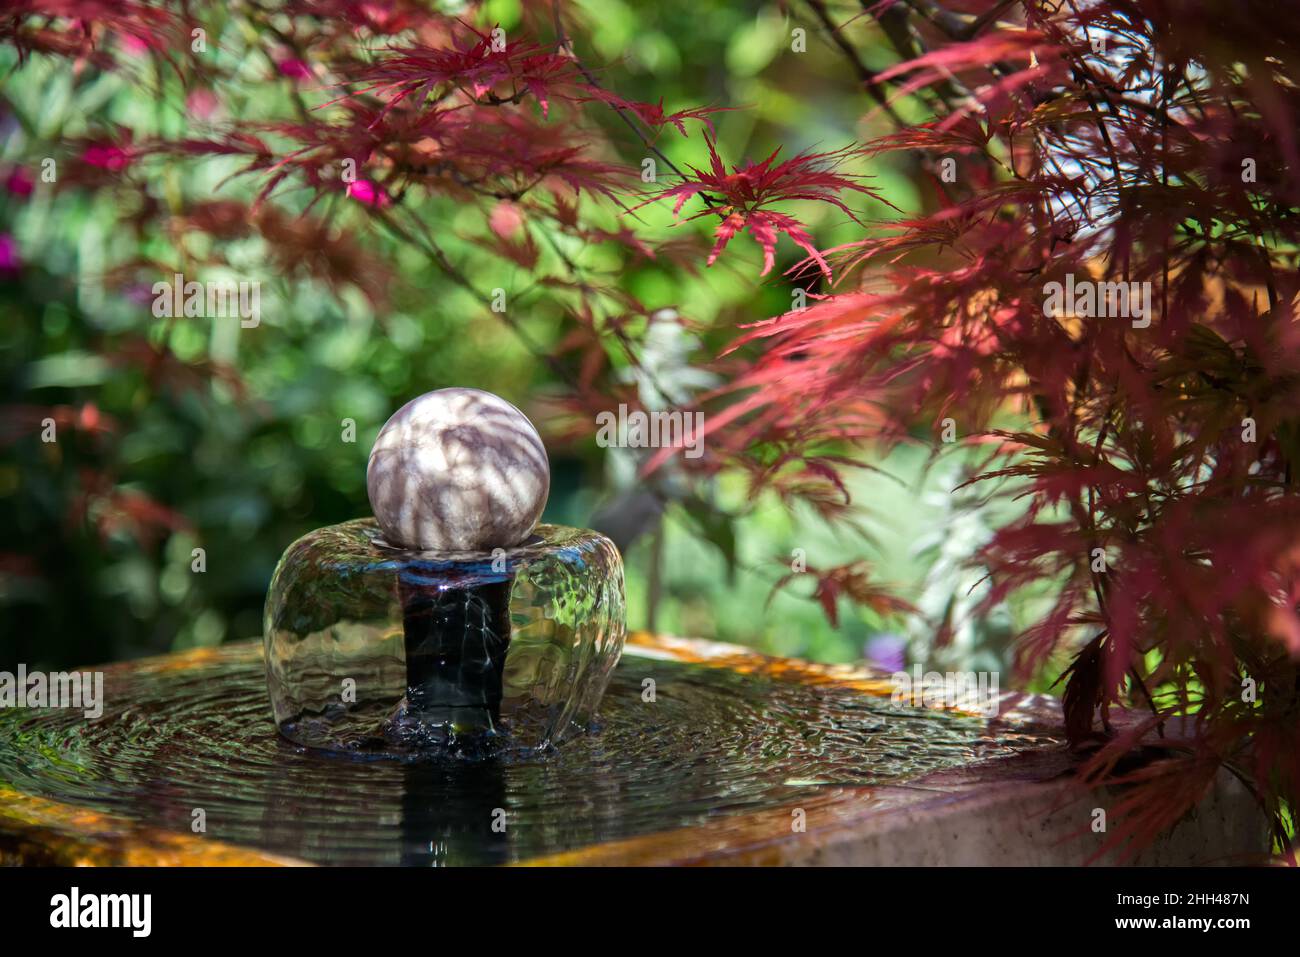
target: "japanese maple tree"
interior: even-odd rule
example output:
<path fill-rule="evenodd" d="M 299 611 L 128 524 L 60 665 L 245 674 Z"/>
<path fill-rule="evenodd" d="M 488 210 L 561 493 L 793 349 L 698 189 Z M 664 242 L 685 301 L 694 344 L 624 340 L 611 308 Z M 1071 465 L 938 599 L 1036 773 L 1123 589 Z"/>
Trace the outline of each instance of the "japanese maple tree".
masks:
<path fill-rule="evenodd" d="M 270 73 L 291 92 L 292 115 L 226 122 L 171 135 L 119 125 L 72 144 L 58 189 L 135 191 L 122 228 L 169 238 L 188 262 L 187 236 L 204 236 L 206 264 L 224 264 L 228 243 L 264 238 L 278 269 L 383 303 L 389 274 L 364 243 L 367 230 L 395 238 L 476 299 L 555 372 L 571 431 L 591 431 L 594 411 L 639 398 L 623 369 L 642 365 L 637 337 L 657 311 L 573 255 L 588 243 L 680 264 L 682 277 L 732 255 L 742 231 L 758 244 L 768 282 L 783 248 L 805 257 L 783 280 L 809 292 L 810 304 L 753 323 L 724 355 L 701 358 L 726 384 L 698 399 L 708 409 L 709 454 L 684 469 L 745 469 L 756 483 L 841 520 L 851 506 L 841 471 L 900 441 L 941 444 L 944 428 L 988 455 L 974 482 L 1029 504 L 978 556 L 991 571 L 990 607 L 1017 590 L 1050 584 L 1055 603 L 1016 643 L 1021 673 L 1063 670 L 1066 727 L 1074 744 L 1091 752 L 1082 779 L 1131 782 L 1112 814 L 1111 842 L 1139 846 L 1195 806 L 1225 767 L 1250 785 L 1287 855 L 1300 786 L 1300 474 L 1300 341 L 1293 309 L 1300 281 L 1299 27 L 1260 1 L 1172 3 L 1167 0 L 868 0 L 843 11 L 816 0 L 790 8 L 824 29 L 863 89 L 863 109 L 896 123 L 892 133 L 853 148 L 778 152 L 758 161 L 723 156 L 712 128 L 722 105 L 624 100 L 608 71 L 577 55 L 565 3 L 524 4 L 523 29 L 507 35 L 470 11 L 456 18 L 411 1 L 293 0 L 238 5 Z M 149 67 L 158 84 L 177 77 L 199 108 L 232 77 L 192 50 L 209 10 L 202 4 L 23 0 L 5 9 L 0 36 L 19 52 L 107 70 Z M 564 319 L 553 349 L 535 341 L 477 273 L 455 259 L 423 210 L 430 201 L 453 201 L 479 213 L 471 244 L 531 278 L 524 290 Z M 78 513 L 150 538 L 185 522 L 167 507 L 119 489 L 109 466 L 85 473 Z M 848 168 L 892 153 L 913 158 L 933 186 L 924 208 L 867 225 L 857 203 L 880 194 Z M 228 364 L 178 360 L 165 337 L 120 335 L 106 352 L 146 368 L 162 389 L 218 379 L 244 387 Z M 215 160 L 235 163 L 234 179 L 256 187 L 238 198 L 161 195 L 152 176 L 161 165 Z M 831 618 L 841 596 L 887 610 L 902 607 L 856 563 L 807 569 Z M 651 202 L 713 225 L 713 248 L 648 234 L 638 215 Z M 794 207 L 825 205 L 862 226 L 856 241 L 820 249 Z M 843 26 L 871 22 L 897 53 L 895 66 L 873 70 Z M 119 427 L 92 407 L 56 409 L 58 420 L 100 436 Z M 665 181 L 643 182 L 609 131 L 661 165 Z M 678 167 L 657 146 L 660 135 L 694 139 L 700 161 Z M 143 257 L 119 269 L 121 285 L 180 266 Z M 1162 750 L 1134 770 L 1124 759 L 1164 735 Z M 51 410 L 20 408 L 9 418 L 30 425 Z M 1094 290 L 1091 301 L 1060 302 L 1062 289 Z M 1139 720 L 1112 724 L 1114 705 L 1130 706 Z"/>
<path fill-rule="evenodd" d="M 837 288 L 809 307 L 755 325 L 747 338 L 764 346 L 758 360 L 725 387 L 738 398 L 714 423 L 719 441 L 761 478 L 827 487 L 819 450 L 845 441 L 939 441 L 941 422 L 988 452 L 987 467 L 971 480 L 1028 500 L 1024 516 L 999 530 L 978 558 L 992 573 L 988 608 L 1018 589 L 1049 581 L 1057 587 L 1052 610 L 1017 639 L 1017 662 L 1026 675 L 1074 653 L 1063 676 L 1066 727 L 1074 744 L 1092 751 L 1082 778 L 1132 783 L 1112 812 L 1108 846 L 1139 847 L 1194 806 L 1225 767 L 1251 786 L 1288 857 L 1300 782 L 1300 473 L 1300 331 L 1295 314 L 1300 227 L 1297 134 L 1300 105 L 1296 28 L 1256 2 L 1177 4 L 1157 0 L 863 4 L 896 46 L 900 62 L 864 80 L 881 103 L 924 94 L 934 116 L 866 145 L 872 155 L 906 150 L 933 172 L 930 205 L 822 255 L 836 267 Z M 1145 741 L 1165 748 L 1135 770 L 1121 762 Z M 1088 287 L 1110 299 L 1059 303 L 1061 289 Z M 1148 717 L 1117 729 L 1108 715 L 1117 704 Z M 1133 310 L 1115 311 L 1121 284 Z M 822 268 L 821 254 L 796 269 Z M 832 583 L 841 569 L 816 573 Z"/>

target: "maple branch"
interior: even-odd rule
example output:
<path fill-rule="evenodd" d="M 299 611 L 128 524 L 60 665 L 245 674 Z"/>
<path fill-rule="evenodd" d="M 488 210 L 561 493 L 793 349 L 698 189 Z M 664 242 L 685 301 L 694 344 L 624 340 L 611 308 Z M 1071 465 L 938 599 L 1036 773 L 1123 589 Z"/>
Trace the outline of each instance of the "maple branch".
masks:
<path fill-rule="evenodd" d="M 373 207 L 370 211 L 375 219 L 396 237 L 421 250 L 445 275 L 480 301 L 486 301 L 491 298 L 483 294 L 446 255 L 445 251 L 429 236 L 417 237 L 395 221 L 385 212 Z M 578 384 L 558 360 L 543 348 L 516 322 L 505 312 L 491 311 L 512 331 L 530 353 L 536 358 L 546 363 L 557 376 L 575 390 L 579 388 Z"/>
<path fill-rule="evenodd" d="M 889 41 L 906 63 L 928 52 L 928 48 L 912 25 L 907 12 L 909 8 L 928 21 L 933 23 L 932 15 L 921 9 L 917 3 L 909 1 L 906 7 L 897 4 L 881 10 L 878 3 L 871 0 L 860 0 L 863 9 L 874 17 Z M 972 104 L 977 98 L 951 71 L 944 70 L 944 77 L 932 90 L 949 110 L 953 111 L 953 101 L 964 99 Z"/>
<path fill-rule="evenodd" d="M 581 269 L 570 255 L 564 252 L 549 232 L 542 231 L 542 236 L 566 268 L 582 295 L 582 303 L 589 306 L 588 296 L 594 296 L 602 293 L 601 289 L 593 285 L 582 274 Z M 653 370 L 646 367 L 634 350 L 632 342 L 619 324 L 613 323 L 609 328 L 630 362 L 650 383 L 661 396 L 667 397 L 671 394 L 662 384 Z"/>
<path fill-rule="evenodd" d="M 898 127 L 907 127 L 906 123 L 895 110 L 882 90 L 876 73 L 865 64 L 854 47 L 834 24 L 822 0 L 806 0 L 832 39 L 849 60 L 864 85 L 867 92 Z"/>
<path fill-rule="evenodd" d="M 905 4 L 951 40 L 962 42 L 972 40 L 985 27 L 997 19 L 1008 8 L 1021 0 L 1004 0 L 979 16 L 957 13 L 932 0 L 904 0 Z M 868 0 L 863 0 L 863 7 L 867 7 Z"/>
<path fill-rule="evenodd" d="M 571 57 L 575 65 L 588 84 L 595 89 L 601 90 L 605 89 L 575 52 L 563 25 L 560 9 L 561 0 L 553 0 L 552 8 L 557 47 L 557 51 L 563 51 Z M 664 153 L 650 140 L 630 116 L 627 108 L 617 103 L 608 103 L 624 123 L 634 133 L 644 146 L 673 171 L 684 182 L 688 180 L 686 174 Z M 724 218 L 726 214 L 721 208 L 721 203 L 706 193 L 702 192 L 697 194 L 705 203 L 708 208 Z"/>
<path fill-rule="evenodd" d="M 1021 0 L 1003 0 L 978 16 L 954 12 L 931 0 L 905 0 L 908 6 L 915 10 L 929 22 L 951 39 L 959 41 L 967 41 L 972 39 L 986 26 L 994 21 L 1004 12 Z"/>
<path fill-rule="evenodd" d="M 297 60 L 305 63 L 307 58 L 296 38 L 289 36 L 272 22 L 273 13 L 256 2 L 251 2 L 250 7 L 261 15 L 256 20 L 257 24 L 272 35 L 291 51 Z M 300 118 L 305 122 L 310 122 L 312 118 L 309 110 L 296 82 L 290 81 L 288 87 L 291 101 Z M 270 50 L 263 48 L 262 52 L 266 58 L 273 72 L 278 72 L 281 66 L 272 55 Z"/>

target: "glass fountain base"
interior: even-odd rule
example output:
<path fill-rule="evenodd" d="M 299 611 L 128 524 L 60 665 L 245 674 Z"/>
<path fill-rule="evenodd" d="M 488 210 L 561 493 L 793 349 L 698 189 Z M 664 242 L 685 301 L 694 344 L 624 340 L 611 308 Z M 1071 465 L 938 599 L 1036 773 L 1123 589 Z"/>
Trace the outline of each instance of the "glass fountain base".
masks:
<path fill-rule="evenodd" d="M 313 531 L 290 546 L 277 566 L 265 608 L 265 655 L 275 724 L 288 739 L 308 747 L 358 755 L 410 758 L 447 755 L 472 758 L 505 751 L 542 749 L 589 723 L 621 652 L 626 634 L 621 557 L 612 543 L 595 532 L 543 524 L 523 546 L 484 553 L 410 551 L 386 545 L 374 520 L 361 519 Z"/>

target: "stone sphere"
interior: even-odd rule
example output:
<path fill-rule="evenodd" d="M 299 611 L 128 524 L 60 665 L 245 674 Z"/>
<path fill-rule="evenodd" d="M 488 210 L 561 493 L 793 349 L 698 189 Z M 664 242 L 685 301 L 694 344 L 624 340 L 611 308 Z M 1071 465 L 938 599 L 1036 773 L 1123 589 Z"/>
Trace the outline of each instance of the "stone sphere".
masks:
<path fill-rule="evenodd" d="M 367 491 L 375 518 L 388 544 L 414 549 L 445 551 L 483 551 L 517 546 L 528 538 L 542 514 L 549 493 L 550 471 L 546 450 L 536 429 L 522 411 L 494 394 L 470 388 L 448 388 L 429 392 L 412 400 L 394 413 L 382 428 L 371 451 L 367 472 Z"/>

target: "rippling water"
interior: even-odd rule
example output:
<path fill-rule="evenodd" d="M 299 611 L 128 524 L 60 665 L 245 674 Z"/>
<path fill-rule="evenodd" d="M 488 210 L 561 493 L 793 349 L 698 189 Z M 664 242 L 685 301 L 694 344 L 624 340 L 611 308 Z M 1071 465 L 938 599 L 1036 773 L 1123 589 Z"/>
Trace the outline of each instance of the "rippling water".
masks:
<path fill-rule="evenodd" d="M 739 674 L 723 669 L 625 655 L 604 698 L 598 727 L 542 758 L 486 763 L 404 764 L 325 757 L 305 752 L 281 739 L 272 725 L 261 658 L 248 648 L 225 651 L 215 662 L 183 670 L 111 669 L 107 674 L 104 718 L 87 724 L 76 711 L 0 711 L 0 780 L 25 793 L 92 808 L 189 834 L 193 808 L 205 809 L 209 838 L 330 864 L 483 864 L 502 863 L 702 822 L 713 815 L 782 807 L 822 784 L 867 785 L 904 781 L 996 751 L 982 720 L 938 712 L 891 710 L 888 701 L 848 689 Z M 643 679 L 655 679 L 656 701 L 642 701 Z M 493 832 L 496 808 L 504 810 L 505 832 Z"/>

